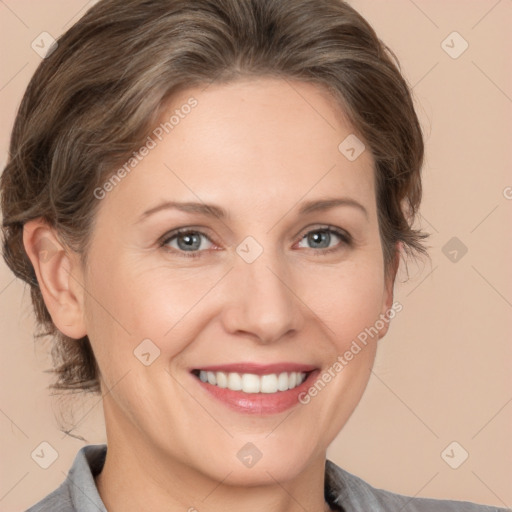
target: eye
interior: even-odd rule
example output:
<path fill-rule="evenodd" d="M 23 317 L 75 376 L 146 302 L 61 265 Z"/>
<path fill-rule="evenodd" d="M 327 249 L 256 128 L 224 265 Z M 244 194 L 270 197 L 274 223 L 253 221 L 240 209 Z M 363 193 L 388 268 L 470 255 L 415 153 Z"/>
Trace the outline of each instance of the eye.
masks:
<path fill-rule="evenodd" d="M 329 226 L 308 231 L 301 239 L 299 243 L 299 247 L 304 247 L 303 243 L 310 244 L 308 248 L 317 249 L 321 249 L 323 253 L 330 252 L 334 250 L 338 250 L 342 248 L 342 246 L 351 244 L 351 238 L 349 234 L 340 229 Z M 330 244 L 334 242 L 334 246 Z"/>
<path fill-rule="evenodd" d="M 200 257 L 203 251 L 214 248 L 214 244 L 206 234 L 200 231 L 190 228 L 181 228 L 168 233 L 164 237 L 158 244 L 168 252 L 175 253 L 181 256 L 188 257 Z M 299 247 L 303 248 L 303 243 L 310 244 L 304 248 L 315 249 L 320 249 L 320 251 L 315 251 L 316 254 L 323 254 L 342 249 L 345 245 L 351 245 L 352 240 L 350 235 L 343 230 L 330 226 L 326 226 L 309 231 L 300 238 Z"/>
<path fill-rule="evenodd" d="M 201 251 L 212 248 L 213 244 L 209 237 L 202 232 L 188 228 L 182 228 L 167 234 L 164 239 L 160 242 L 160 245 L 168 250 L 172 249 L 168 252 L 176 252 L 181 255 L 187 257 L 195 257 L 200 256 Z"/>

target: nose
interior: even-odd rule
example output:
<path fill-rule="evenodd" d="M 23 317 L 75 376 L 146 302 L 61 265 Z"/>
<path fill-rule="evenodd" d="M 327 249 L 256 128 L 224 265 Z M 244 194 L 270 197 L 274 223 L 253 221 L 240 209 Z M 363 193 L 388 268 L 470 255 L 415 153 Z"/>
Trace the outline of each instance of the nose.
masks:
<path fill-rule="evenodd" d="M 237 256 L 234 267 L 229 274 L 229 282 L 225 283 L 227 298 L 223 305 L 222 316 L 224 327 L 229 333 L 238 335 L 242 333 L 257 339 L 261 343 L 272 343 L 286 336 L 291 336 L 300 330 L 304 322 L 303 314 L 301 309 L 302 303 L 293 287 L 292 274 L 286 263 L 271 255 L 269 251 L 264 251 L 262 255 L 250 264 Z"/>

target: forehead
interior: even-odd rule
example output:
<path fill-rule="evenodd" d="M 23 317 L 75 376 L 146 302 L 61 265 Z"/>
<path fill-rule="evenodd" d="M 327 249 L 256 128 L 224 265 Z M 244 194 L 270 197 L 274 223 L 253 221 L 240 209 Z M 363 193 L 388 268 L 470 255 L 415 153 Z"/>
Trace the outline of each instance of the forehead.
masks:
<path fill-rule="evenodd" d="M 122 196 L 131 200 L 130 211 L 136 202 L 144 209 L 151 201 L 175 199 L 225 203 L 228 199 L 232 207 L 258 204 L 263 209 L 277 203 L 296 203 L 306 195 L 323 196 L 338 192 L 371 204 L 374 196 L 373 161 L 368 150 L 351 162 L 340 148 L 342 142 L 356 134 L 333 97 L 323 88 L 313 84 L 274 78 L 260 78 L 186 89 L 174 96 L 163 111 L 160 119 L 149 135 L 154 142 L 151 149 L 110 196 Z"/>

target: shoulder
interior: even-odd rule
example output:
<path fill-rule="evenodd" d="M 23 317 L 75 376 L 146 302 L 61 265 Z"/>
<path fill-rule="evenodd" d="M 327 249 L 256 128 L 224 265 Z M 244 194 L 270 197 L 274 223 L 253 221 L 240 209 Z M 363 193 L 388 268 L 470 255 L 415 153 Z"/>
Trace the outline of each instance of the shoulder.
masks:
<path fill-rule="evenodd" d="M 77 454 L 65 480 L 60 486 L 25 512 L 99 512 L 107 512 L 101 500 L 94 481 L 94 476 L 100 472 L 103 466 L 106 454 L 107 445 L 88 445 L 81 448 Z"/>
<path fill-rule="evenodd" d="M 458 501 L 411 497 L 375 488 L 360 478 L 340 468 L 331 461 L 326 460 L 326 477 L 325 486 L 326 498 L 336 505 L 341 506 L 343 511 L 348 512 L 359 510 L 371 510 L 375 512 L 394 512 L 398 510 L 402 512 L 498 512 L 507 510 L 501 508 L 493 507 L 462 501 Z"/>
<path fill-rule="evenodd" d="M 71 512 L 75 511 L 72 501 L 67 482 L 65 481 L 56 489 L 40 501 L 28 509 L 26 512 Z"/>

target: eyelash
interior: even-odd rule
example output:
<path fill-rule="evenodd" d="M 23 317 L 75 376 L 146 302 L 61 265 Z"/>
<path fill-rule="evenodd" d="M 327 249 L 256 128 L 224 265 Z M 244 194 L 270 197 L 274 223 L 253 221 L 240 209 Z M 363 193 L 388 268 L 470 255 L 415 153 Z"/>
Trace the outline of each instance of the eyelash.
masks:
<path fill-rule="evenodd" d="M 190 228 L 179 228 L 165 235 L 159 242 L 159 246 L 169 253 L 177 253 L 181 256 L 185 257 L 194 258 L 200 257 L 205 250 L 193 251 L 183 251 L 174 249 L 170 249 L 166 247 L 168 243 L 180 235 L 187 234 L 198 234 L 205 237 L 207 239 L 212 243 L 214 243 L 204 232 Z M 341 239 L 341 243 L 333 247 L 316 250 L 311 248 L 316 256 L 321 256 L 341 249 L 343 245 L 351 246 L 353 242 L 351 236 L 348 232 L 339 229 L 335 227 L 326 225 L 326 226 L 307 231 L 299 238 L 299 242 L 301 241 L 309 234 L 317 232 L 325 232 L 336 235 Z"/>

